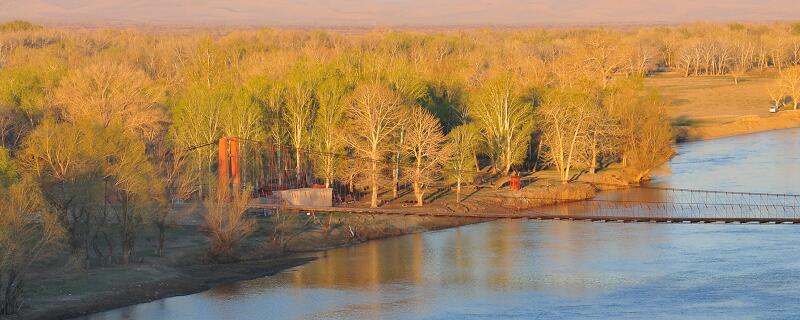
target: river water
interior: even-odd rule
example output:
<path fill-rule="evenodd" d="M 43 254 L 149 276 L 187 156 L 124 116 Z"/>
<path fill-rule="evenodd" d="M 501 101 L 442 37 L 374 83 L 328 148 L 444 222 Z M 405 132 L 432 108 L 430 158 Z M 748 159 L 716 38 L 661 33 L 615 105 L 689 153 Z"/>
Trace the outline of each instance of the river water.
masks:
<path fill-rule="evenodd" d="M 226 285 L 198 294 L 169 298 L 94 315 L 87 319 L 370 319 L 559 318 L 633 319 L 650 318 L 776 319 L 800 318 L 800 225 L 771 225 L 606 223 L 554 221 L 506 220 L 382 240 L 320 253 L 318 260 L 273 276 Z M 751 192 L 798 193 L 800 183 L 800 128 L 678 145 L 678 155 L 653 180 L 660 186 Z M 603 197 L 632 197 L 627 191 Z"/>

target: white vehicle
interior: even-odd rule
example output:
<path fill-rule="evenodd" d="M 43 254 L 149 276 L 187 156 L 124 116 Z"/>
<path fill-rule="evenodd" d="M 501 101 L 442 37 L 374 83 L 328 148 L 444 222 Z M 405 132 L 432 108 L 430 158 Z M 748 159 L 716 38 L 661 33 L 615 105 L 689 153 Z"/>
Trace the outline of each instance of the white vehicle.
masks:
<path fill-rule="evenodd" d="M 769 112 L 772 113 L 777 113 L 779 109 L 777 106 L 772 106 L 769 108 Z"/>

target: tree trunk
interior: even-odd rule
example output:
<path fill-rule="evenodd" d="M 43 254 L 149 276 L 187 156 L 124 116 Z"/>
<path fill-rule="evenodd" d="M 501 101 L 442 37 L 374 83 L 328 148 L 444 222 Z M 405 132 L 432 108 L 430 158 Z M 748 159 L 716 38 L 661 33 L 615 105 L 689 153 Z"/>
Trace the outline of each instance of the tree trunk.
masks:
<path fill-rule="evenodd" d="M 351 194 L 354 193 L 354 177 L 352 176 L 350 176 L 348 182 L 348 189 Z"/>
<path fill-rule="evenodd" d="M 591 153 L 590 173 L 594 174 L 596 173 L 597 163 L 597 142 L 595 139 L 592 144 Z"/>
<path fill-rule="evenodd" d="M 371 182 L 371 208 L 378 208 L 378 175 L 377 160 L 373 159 L 372 163 Z"/>
<path fill-rule="evenodd" d="M 132 259 L 133 253 L 133 241 L 126 236 L 126 239 L 122 241 L 122 264 L 124 265 L 128 265 Z"/>
<path fill-rule="evenodd" d="M 16 269 L 13 266 L 8 272 L 6 279 L 0 278 L 0 280 L 5 280 L 6 283 L 0 282 L 0 285 L 4 285 L 6 287 L 0 286 L 0 290 L 3 290 L 0 296 L 2 299 L 0 302 L 0 316 L 13 314 L 17 312 L 19 308 L 19 302 L 18 300 L 22 284 L 19 283 L 20 277 L 17 273 Z M 11 263 L 15 263 L 13 260 Z"/>
<path fill-rule="evenodd" d="M 165 251 L 166 233 L 166 229 L 167 227 L 165 223 L 159 223 L 157 224 L 158 234 L 158 238 L 157 255 L 160 257 L 164 257 Z"/>
<path fill-rule="evenodd" d="M 395 200 L 398 196 L 399 176 L 399 162 L 400 154 L 396 152 L 394 167 L 392 173 L 393 177 L 392 190 L 392 196 Z"/>
<path fill-rule="evenodd" d="M 623 152 L 621 161 L 621 165 L 623 168 L 627 167 L 627 158 L 628 158 L 626 153 L 624 152 Z"/>
<path fill-rule="evenodd" d="M 423 206 L 423 200 L 424 192 L 421 187 L 419 183 L 415 181 L 413 185 L 414 187 L 414 191 L 417 202 L 416 206 L 420 207 Z"/>
<path fill-rule="evenodd" d="M 456 203 L 461 203 L 461 177 L 459 176 L 458 180 L 457 178 L 456 191 Z"/>
<path fill-rule="evenodd" d="M 301 173 L 301 154 L 299 146 L 295 146 L 296 162 L 295 168 L 296 172 L 297 183 L 298 183 L 297 187 L 303 187 L 305 186 L 302 180 Z"/>

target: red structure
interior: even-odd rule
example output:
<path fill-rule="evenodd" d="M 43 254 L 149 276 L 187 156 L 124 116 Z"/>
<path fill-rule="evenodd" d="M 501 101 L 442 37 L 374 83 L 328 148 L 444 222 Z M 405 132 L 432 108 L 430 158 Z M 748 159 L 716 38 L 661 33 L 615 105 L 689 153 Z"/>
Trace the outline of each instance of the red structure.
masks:
<path fill-rule="evenodd" d="M 231 187 L 231 180 L 235 190 L 238 190 L 241 183 L 240 173 L 239 152 L 239 142 L 237 138 L 232 138 L 224 137 L 219 140 L 218 151 L 218 188 L 222 189 Z"/>
<path fill-rule="evenodd" d="M 512 177 L 511 177 L 509 181 L 510 181 L 509 189 L 512 190 L 521 190 L 522 187 L 521 182 L 521 177 L 519 176 L 514 176 Z"/>
<path fill-rule="evenodd" d="M 241 185 L 241 179 L 240 175 L 241 171 L 240 169 L 239 146 L 239 142 L 238 138 L 233 137 L 228 139 L 229 143 L 230 157 L 230 167 L 233 185 L 235 190 L 239 190 Z"/>

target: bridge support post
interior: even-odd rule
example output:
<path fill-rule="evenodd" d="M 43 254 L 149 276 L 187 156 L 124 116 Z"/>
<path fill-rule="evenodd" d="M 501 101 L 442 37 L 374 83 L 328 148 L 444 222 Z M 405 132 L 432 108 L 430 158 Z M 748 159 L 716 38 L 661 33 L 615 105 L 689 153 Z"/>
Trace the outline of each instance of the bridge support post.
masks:
<path fill-rule="evenodd" d="M 219 140 L 218 147 L 218 192 L 222 192 L 226 191 L 229 187 L 230 169 L 229 165 L 228 142 L 228 138 L 224 137 Z"/>
<path fill-rule="evenodd" d="M 230 157 L 230 167 L 232 179 L 233 187 L 236 193 L 241 192 L 241 178 L 240 174 L 241 172 L 240 168 L 239 149 L 239 143 L 238 138 L 234 137 L 228 139 L 229 143 Z"/>
<path fill-rule="evenodd" d="M 238 138 L 232 137 L 224 137 L 219 140 L 218 147 L 218 189 L 229 191 L 232 182 L 234 192 L 240 192 L 241 181 L 239 151 L 239 143 Z"/>

